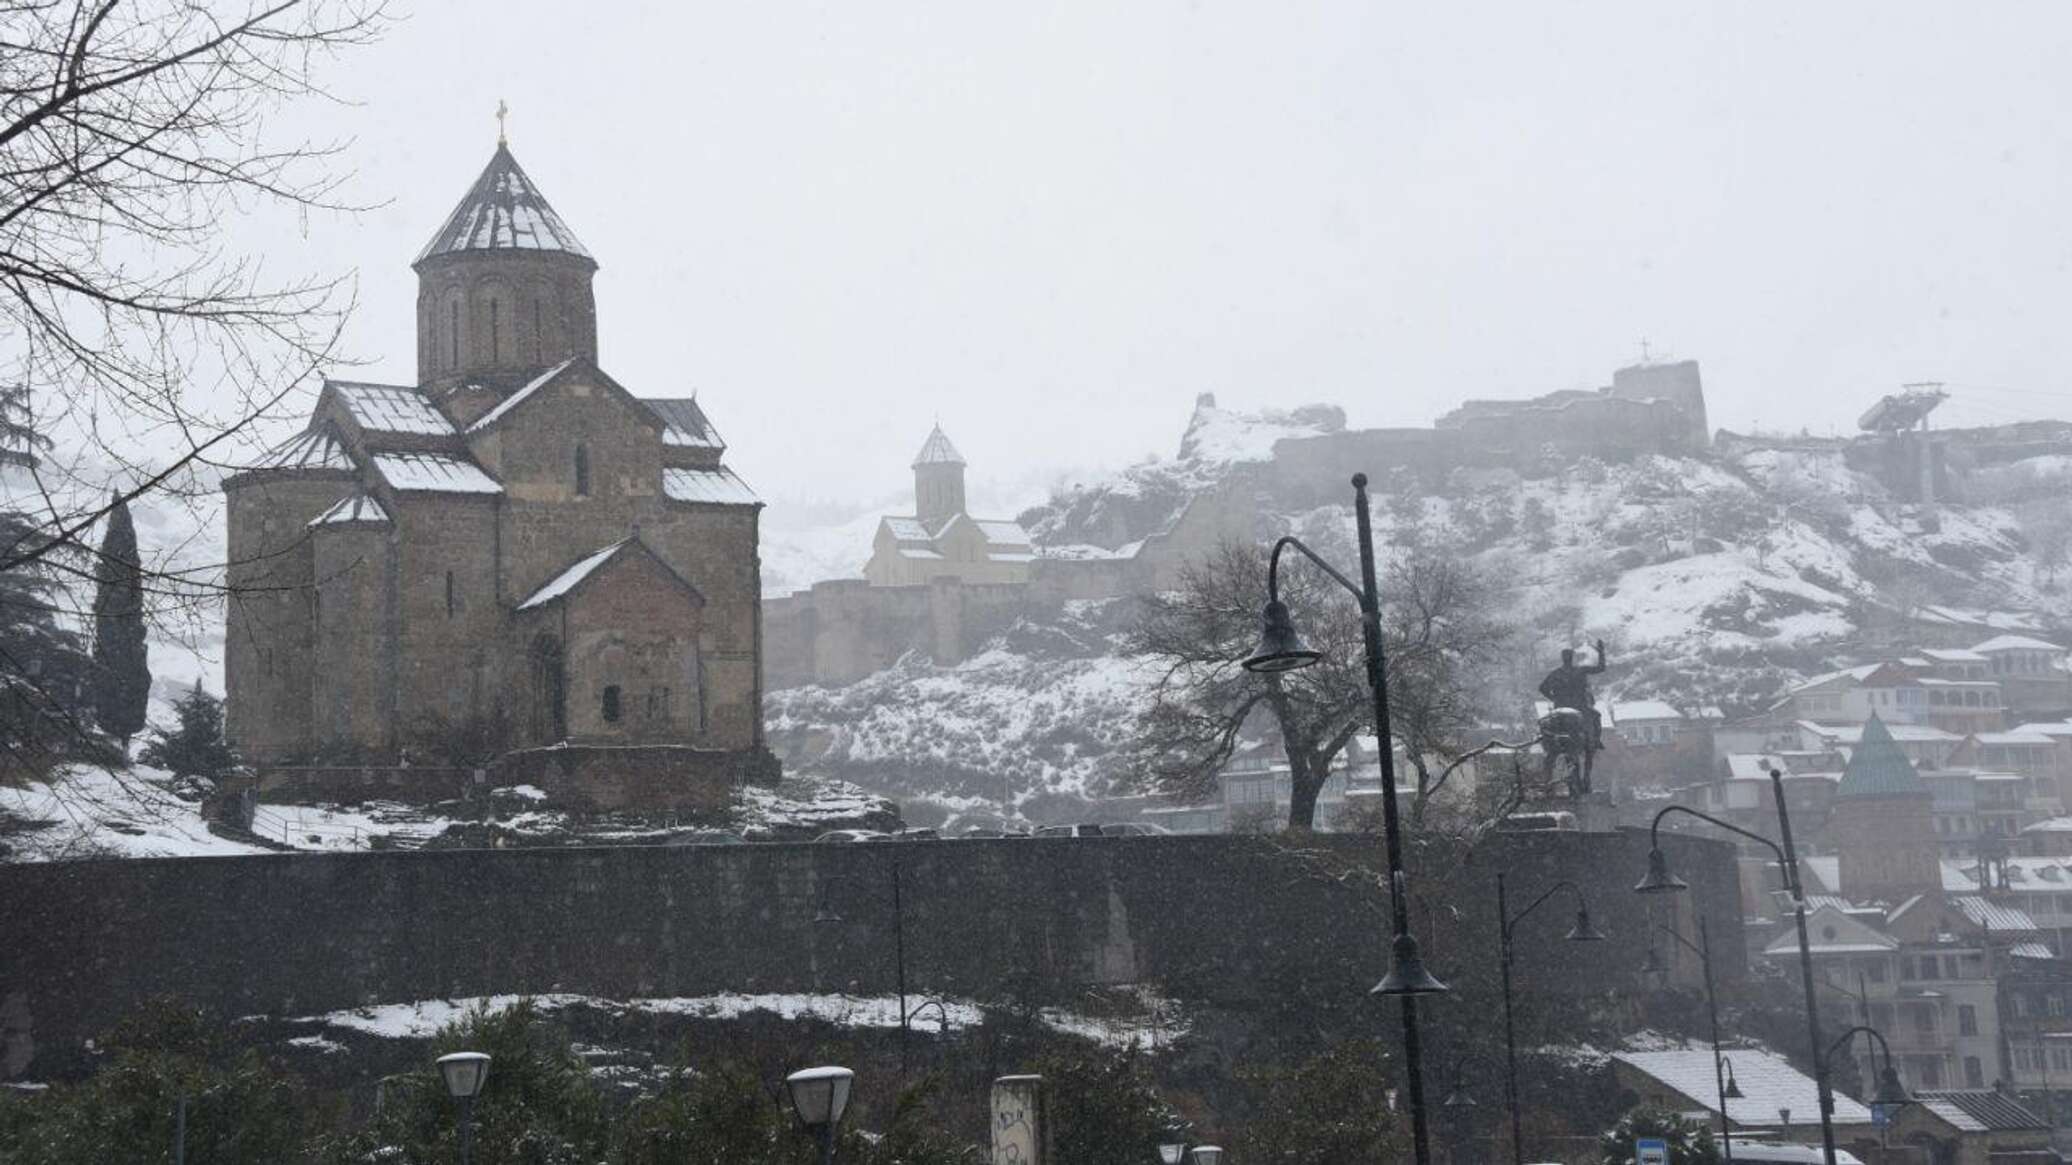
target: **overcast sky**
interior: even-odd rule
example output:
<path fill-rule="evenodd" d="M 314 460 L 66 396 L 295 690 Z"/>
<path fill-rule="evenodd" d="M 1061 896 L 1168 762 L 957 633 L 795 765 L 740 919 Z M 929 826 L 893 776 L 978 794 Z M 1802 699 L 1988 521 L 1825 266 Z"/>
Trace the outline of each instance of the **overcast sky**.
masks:
<path fill-rule="evenodd" d="M 333 74 L 356 106 L 299 108 L 291 125 L 358 137 L 356 194 L 387 205 L 347 220 L 313 220 L 293 246 L 310 263 L 359 269 L 362 306 L 350 339 L 372 379 L 413 377 L 414 255 L 491 155 L 498 98 L 509 101 L 512 150 L 603 266 L 597 282 L 603 367 L 640 395 L 701 394 L 743 474 L 770 500 L 871 503 L 906 488 L 907 465 L 937 414 L 991 494 L 1024 493 L 1057 475 L 1172 452 L 1196 392 L 1239 406 L 1340 402 L 1355 425 L 1426 424 L 1462 399 L 1601 385 L 1648 340 L 1654 352 L 1701 360 L 1715 426 L 1849 429 L 1868 402 L 1906 380 L 1951 381 L 1950 423 L 2072 414 L 2072 150 L 2072 7 L 2056 3 L 1747 5 L 1536 1 L 1503 5 L 1143 0 L 1078 3 L 633 3 L 622 0 L 420 0 L 380 46 L 349 56 Z"/>

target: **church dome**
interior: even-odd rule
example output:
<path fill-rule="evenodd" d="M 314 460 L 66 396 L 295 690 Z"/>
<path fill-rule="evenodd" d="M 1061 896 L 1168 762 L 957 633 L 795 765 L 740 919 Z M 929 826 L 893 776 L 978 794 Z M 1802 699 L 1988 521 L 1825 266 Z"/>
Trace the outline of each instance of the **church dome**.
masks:
<path fill-rule="evenodd" d="M 516 161 L 507 145 L 500 142 L 489 164 L 412 264 L 417 266 L 440 256 L 496 251 L 560 254 L 580 259 L 594 267 L 594 259 Z"/>

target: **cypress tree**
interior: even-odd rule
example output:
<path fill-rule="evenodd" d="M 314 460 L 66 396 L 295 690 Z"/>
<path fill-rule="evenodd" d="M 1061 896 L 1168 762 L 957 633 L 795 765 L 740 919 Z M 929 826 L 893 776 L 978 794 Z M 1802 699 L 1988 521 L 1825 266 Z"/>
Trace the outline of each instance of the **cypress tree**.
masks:
<path fill-rule="evenodd" d="M 142 589 L 142 573 L 134 523 L 127 502 L 119 500 L 110 511 L 96 571 L 96 590 L 93 604 L 94 630 L 91 700 L 100 728 L 125 745 L 145 724 L 150 684 Z"/>

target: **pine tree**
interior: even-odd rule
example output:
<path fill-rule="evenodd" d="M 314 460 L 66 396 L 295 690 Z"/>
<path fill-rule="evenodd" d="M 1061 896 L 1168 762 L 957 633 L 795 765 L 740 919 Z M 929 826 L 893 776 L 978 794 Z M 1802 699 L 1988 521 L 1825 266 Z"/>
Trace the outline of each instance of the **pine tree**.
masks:
<path fill-rule="evenodd" d="M 237 767 L 239 759 L 223 737 L 223 703 L 197 682 L 191 691 L 175 703 L 178 725 L 170 731 L 162 727 L 152 728 L 152 736 L 139 753 L 138 759 L 142 764 L 165 769 L 176 777 L 200 777 L 219 779 Z"/>
<path fill-rule="evenodd" d="M 58 554 L 53 554 L 0 573 L 0 764 L 12 771 L 38 776 L 93 741 L 88 724 L 76 714 L 86 673 L 91 665 L 80 637 L 58 617 L 65 595 L 57 575 Z M 25 513 L 0 510 L 0 555 L 35 545 L 45 535 Z"/>
<path fill-rule="evenodd" d="M 93 606 L 95 636 L 90 694 L 100 728 L 125 745 L 145 724 L 151 678 L 149 669 L 142 592 L 141 566 L 134 523 L 127 503 L 118 499 L 109 516 L 96 573 L 97 586 Z"/>

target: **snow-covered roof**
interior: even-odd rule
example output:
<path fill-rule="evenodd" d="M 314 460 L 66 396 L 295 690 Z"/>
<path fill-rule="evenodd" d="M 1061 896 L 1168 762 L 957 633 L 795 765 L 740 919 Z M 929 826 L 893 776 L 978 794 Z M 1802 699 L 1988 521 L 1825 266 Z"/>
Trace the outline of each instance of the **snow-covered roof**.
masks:
<path fill-rule="evenodd" d="M 695 398 L 641 398 L 641 402 L 664 423 L 663 442 L 665 446 L 724 450 L 725 443 L 702 410 Z"/>
<path fill-rule="evenodd" d="M 280 470 L 352 470 L 354 464 L 341 438 L 328 422 L 297 434 L 270 449 L 251 465 L 249 469 Z"/>
<path fill-rule="evenodd" d="M 2054 744 L 2053 738 L 2047 734 L 2016 729 L 2011 731 L 1981 732 L 1973 734 L 1972 739 L 1983 745 L 2005 746 L 2010 745 L 2047 746 Z"/>
<path fill-rule="evenodd" d="M 1876 663 L 1835 670 L 1814 676 L 1788 689 L 1789 692 L 1794 694 L 1826 686 L 1842 680 L 1847 680 L 1853 683 L 1861 683 L 1886 666 L 1882 663 Z"/>
<path fill-rule="evenodd" d="M 2031 917 L 2024 911 L 2014 907 L 1997 904 L 1977 895 L 1952 896 L 1949 900 L 1974 925 L 1995 932 L 2036 931 L 2040 929 Z"/>
<path fill-rule="evenodd" d="M 1961 608 L 1943 605 L 1923 605 L 1916 610 L 1916 618 L 1922 621 L 1953 625 L 1984 627 L 2013 632 L 2041 630 L 2040 622 L 2035 615 L 2025 612 L 2011 612 Z"/>
<path fill-rule="evenodd" d="M 587 259 L 592 257 L 519 166 L 506 145 L 500 142 L 489 164 L 414 261 L 420 262 L 438 255 L 467 251 L 508 250 L 559 252 Z"/>
<path fill-rule="evenodd" d="M 1775 1126 L 1781 1109 L 1789 1109 L 1796 1119 L 1818 1121 L 1818 1089 L 1814 1080 L 1795 1069 L 1781 1057 L 1760 1049 L 1738 1048 L 1727 1051 L 1742 1097 L 1726 1101 L 1730 1123 L 1747 1126 Z M 1710 1047 L 1676 1050 L 1614 1053 L 1614 1059 L 1663 1084 L 1710 1113 L 1718 1113 L 1717 1068 Z M 1831 1118 L 1834 1124 L 1871 1124 L 1870 1109 L 1837 1091 Z"/>
<path fill-rule="evenodd" d="M 895 539 L 902 542 L 913 542 L 928 543 L 932 542 L 932 537 L 924 524 L 915 517 L 888 516 L 883 520 Z"/>
<path fill-rule="evenodd" d="M 935 464 L 944 464 L 965 465 L 965 461 L 951 443 L 938 424 L 933 427 L 923 446 L 913 462 L 914 467 Z"/>
<path fill-rule="evenodd" d="M 636 537 L 628 537 L 604 547 L 577 561 L 536 590 L 518 605 L 517 610 L 534 609 L 551 603 L 565 596 L 624 551 L 633 548 L 652 557 L 653 553 Z M 686 589 L 692 589 L 687 581 L 676 576 Z M 668 573 L 675 575 L 673 568 Z"/>
<path fill-rule="evenodd" d="M 1893 739 L 1900 742 L 1927 743 L 1944 742 L 1953 743 L 1963 739 L 1955 734 L 1930 726 L 1885 722 L 1884 726 Z M 1824 725 L 1809 721 L 1798 721 L 1800 728 L 1826 741 L 1845 746 L 1854 746 L 1860 742 L 1865 725 Z"/>
<path fill-rule="evenodd" d="M 1898 941 L 1874 928 L 1833 903 L 1842 899 L 1834 898 L 1810 911 L 1808 918 L 1809 952 L 1822 955 L 1886 953 L 1898 949 Z M 1788 929 L 1782 932 L 1765 947 L 1764 954 L 1770 956 L 1795 956 L 1798 949 L 1795 931 Z"/>
<path fill-rule="evenodd" d="M 1968 649 L 1925 648 L 1918 653 L 1934 662 L 1945 663 L 1987 663 L 1987 657 Z"/>
<path fill-rule="evenodd" d="M 1955 679 L 1935 677 L 1922 677 L 1913 682 L 1923 688 L 1948 689 L 1999 689 L 1999 681 L 1987 679 Z"/>
<path fill-rule="evenodd" d="M 1793 775 L 1788 765 L 1767 754 L 1730 753 L 1726 755 L 1725 762 L 1729 779 L 1742 780 L 1768 780 L 1769 765 L 1774 764 L 1788 777 Z"/>
<path fill-rule="evenodd" d="M 1637 700 L 1633 701 L 1615 701 L 1610 706 L 1612 723 L 1619 724 L 1639 721 L 1662 720 L 1680 721 L 1686 718 L 1679 711 L 1665 701 L 1657 700 Z"/>
<path fill-rule="evenodd" d="M 2065 737 L 2072 737 L 2072 721 L 2059 721 L 2055 722 L 2034 722 L 2018 725 L 2012 730 L 2017 732 L 2041 734 L 2052 738 Z"/>
<path fill-rule="evenodd" d="M 447 418 L 436 409 L 428 398 L 414 387 L 343 381 L 327 381 L 327 386 L 341 401 L 361 428 L 371 432 L 416 435 L 451 435 L 455 430 Z"/>
<path fill-rule="evenodd" d="M 2059 645 L 2031 637 L 2015 634 L 2004 634 L 1990 639 L 1973 647 L 1972 651 L 1984 655 L 2017 650 L 2027 650 L 2060 652 L 2066 650 Z"/>
<path fill-rule="evenodd" d="M 496 424 L 527 400 L 546 384 L 576 361 L 576 357 L 571 357 L 545 370 L 468 426 L 467 432 L 471 434 L 481 432 Z"/>
<path fill-rule="evenodd" d="M 389 515 L 376 499 L 363 492 L 355 492 L 342 499 L 307 524 L 308 528 L 349 523 L 386 523 L 390 521 Z"/>
<path fill-rule="evenodd" d="M 665 467 L 663 471 L 664 493 L 670 500 L 706 504 L 735 505 L 761 505 L 760 500 L 751 488 L 731 470 L 723 467 L 708 469 Z"/>
<path fill-rule="evenodd" d="M 376 470 L 391 487 L 399 491 L 486 494 L 502 493 L 502 487 L 481 468 L 465 458 L 446 454 L 426 453 L 379 453 L 371 458 Z"/>
<path fill-rule="evenodd" d="M 562 597 L 633 541 L 629 538 L 611 544 L 576 562 L 539 588 L 518 605 L 517 609 L 524 610 L 539 607 Z"/>
<path fill-rule="evenodd" d="M 974 519 L 975 523 L 988 542 L 997 546 L 1001 545 L 1023 547 L 1030 546 L 1030 538 L 1026 531 L 1016 521 L 980 520 Z"/>
<path fill-rule="evenodd" d="M 1991 1089 L 1919 1091 L 1913 1094 L 1913 1101 L 1961 1132 L 1977 1132 L 2048 1129 L 2048 1124 L 2013 1098 Z"/>
<path fill-rule="evenodd" d="M 2072 833 L 2072 816 L 2059 816 L 2035 822 L 2021 828 L 2021 833 Z"/>
<path fill-rule="evenodd" d="M 917 547 L 901 545 L 895 548 L 897 554 L 903 558 L 917 560 L 941 560 L 945 557 L 938 551 L 925 547 Z"/>

